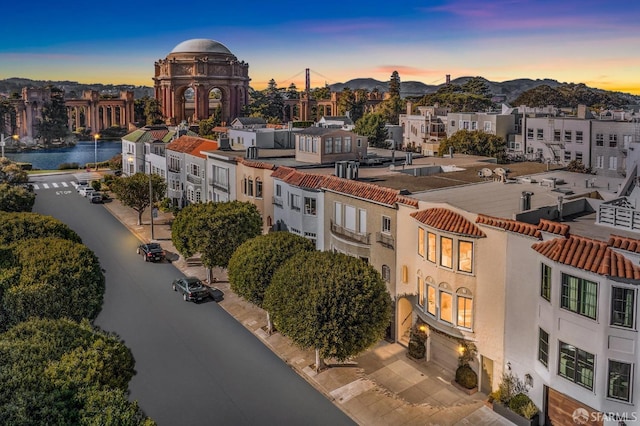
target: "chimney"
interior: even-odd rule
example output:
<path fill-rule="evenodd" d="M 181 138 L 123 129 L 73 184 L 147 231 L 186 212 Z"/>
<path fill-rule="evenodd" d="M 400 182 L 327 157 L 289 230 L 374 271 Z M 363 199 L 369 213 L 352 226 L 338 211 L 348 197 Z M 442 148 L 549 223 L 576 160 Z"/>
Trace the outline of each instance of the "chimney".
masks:
<path fill-rule="evenodd" d="M 446 74 L 446 84 L 450 84 L 451 81 L 450 74 Z"/>
<path fill-rule="evenodd" d="M 533 192 L 527 191 L 523 191 L 522 193 L 520 207 L 521 207 L 521 211 L 526 211 L 531 209 L 531 198 L 534 194 Z"/>

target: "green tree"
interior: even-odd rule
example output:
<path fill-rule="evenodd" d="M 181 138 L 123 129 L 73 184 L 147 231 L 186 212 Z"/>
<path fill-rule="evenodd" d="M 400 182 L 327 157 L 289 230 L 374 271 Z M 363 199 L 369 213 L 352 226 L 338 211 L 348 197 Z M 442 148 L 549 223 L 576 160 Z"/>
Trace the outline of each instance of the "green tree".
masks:
<path fill-rule="evenodd" d="M 345 115 L 348 113 L 350 114 L 353 107 L 356 99 L 355 94 L 349 87 L 345 87 L 340 94 L 338 99 L 337 110 L 338 115 Z"/>
<path fill-rule="evenodd" d="M 345 360 L 362 352 L 380 340 L 391 320 L 391 299 L 380 273 L 371 266 L 359 259 L 339 253 L 329 252 L 299 253 L 281 266 L 274 274 L 270 285 L 266 291 L 263 306 L 271 314 L 275 327 L 300 347 L 316 349 L 316 370 L 321 368 L 323 358 L 331 357 L 340 360 Z"/>
<path fill-rule="evenodd" d="M 144 416 L 135 402 L 128 402 L 127 391 L 128 383 L 134 373 L 134 361 L 130 352 L 118 338 L 93 328 L 87 319 L 78 323 L 68 319 L 34 319 L 19 324 L 0 335 L 0 391 L 0 423 L 5 424 L 25 425 L 29 424 L 152 425 L 152 421 Z"/>
<path fill-rule="evenodd" d="M 144 116 L 146 124 L 149 125 L 162 124 L 163 120 L 160 101 L 154 98 L 146 98 L 144 105 Z"/>
<path fill-rule="evenodd" d="M 486 80 L 481 77 L 475 77 L 468 80 L 460 88 L 466 93 L 480 96 L 486 98 L 490 98 L 491 94 L 489 87 Z"/>
<path fill-rule="evenodd" d="M 284 262 L 297 253 L 315 251 L 315 246 L 311 241 L 303 237 L 283 231 L 261 235 L 246 241 L 237 248 L 229 260 L 228 269 L 228 275 L 231 289 L 237 294 L 258 307 L 262 307 L 265 291 L 270 284 L 274 273 Z M 272 328 L 269 313 L 267 312 L 268 331 L 271 332 Z"/>
<path fill-rule="evenodd" d="M 268 122 L 276 124 L 281 123 L 283 114 L 284 104 L 284 98 L 281 92 L 277 87 L 277 85 L 274 79 L 271 79 L 268 84 L 268 86 L 265 91 L 265 95 L 267 103 L 266 114 L 265 118 Z"/>
<path fill-rule="evenodd" d="M 20 186 L 11 185 L 4 183 L 0 183 L 0 210 L 7 212 L 30 212 L 32 209 L 35 202 L 35 194 Z"/>
<path fill-rule="evenodd" d="M 401 86 L 400 77 L 398 72 L 394 70 L 392 73 L 388 86 L 389 93 L 390 97 L 394 97 L 395 96 L 400 97 L 400 90 Z"/>
<path fill-rule="evenodd" d="M 21 213 L 8 213 L 0 211 L 0 245 L 6 245 L 14 242 L 32 239 L 37 239 L 51 237 L 66 239 L 76 243 L 82 242 L 79 236 L 65 224 L 52 217 L 38 214 L 25 212 Z"/>
<path fill-rule="evenodd" d="M 300 94 L 295 84 L 291 83 L 287 89 L 286 94 L 286 98 L 289 99 L 298 99 L 300 98 Z"/>
<path fill-rule="evenodd" d="M 326 85 L 323 87 L 311 89 L 310 94 L 313 99 L 320 100 L 327 100 L 331 98 L 331 90 L 328 85 L 324 84 Z"/>
<path fill-rule="evenodd" d="M 56 139 L 60 139 L 69 135 L 68 124 L 68 120 L 64 98 L 64 92 L 60 89 L 49 85 L 50 93 L 50 100 L 44 103 L 42 110 L 42 115 L 36 124 L 36 130 L 38 135 L 43 141 L 46 144 Z"/>
<path fill-rule="evenodd" d="M 92 319 L 96 317 L 102 305 L 105 281 L 99 262 L 95 254 L 84 245 L 63 239 L 55 238 L 45 238 L 18 241 L 0 251 L 0 314 L 2 318 L 1 325 L 5 327 L 25 320 L 32 316 L 46 318 L 58 318 L 65 317 L 77 320 L 84 318 Z"/>
<path fill-rule="evenodd" d="M 222 111 L 220 106 L 214 108 L 211 115 L 208 119 L 202 120 L 198 123 L 199 125 L 199 135 L 204 138 L 213 139 L 218 139 L 215 135 L 214 128 L 222 124 Z"/>
<path fill-rule="evenodd" d="M 387 147 L 385 141 L 388 136 L 384 118 L 381 113 L 371 112 L 370 113 L 366 113 L 355 123 L 354 132 L 359 135 L 367 137 L 370 146 L 385 148 Z"/>
<path fill-rule="evenodd" d="M 190 257 L 197 253 L 201 255 L 203 265 L 209 269 L 209 278 L 213 267 L 226 268 L 235 250 L 244 242 L 261 234 L 262 226 L 261 216 L 255 205 L 247 202 L 231 201 L 232 202 L 206 203 L 200 203 L 188 205 L 178 213 L 172 224 L 172 241 L 179 253 L 185 257 Z"/>
<path fill-rule="evenodd" d="M 110 187 L 111 191 L 114 192 L 122 204 L 135 210 L 138 214 L 138 225 L 142 225 L 142 213 L 148 208 L 164 198 L 167 188 L 165 180 L 160 176 L 156 174 L 148 175 L 144 173 L 137 173 L 131 176 L 126 176 L 113 180 Z M 149 179 L 151 179 L 152 190 L 150 195 L 149 183 Z"/>
<path fill-rule="evenodd" d="M 480 131 L 459 130 L 455 133 L 441 142 L 439 146 L 439 155 L 441 156 L 449 153 L 450 147 L 453 148 L 453 152 L 463 154 L 497 157 L 501 156 L 504 152 L 506 148 L 506 141 L 501 137 Z"/>

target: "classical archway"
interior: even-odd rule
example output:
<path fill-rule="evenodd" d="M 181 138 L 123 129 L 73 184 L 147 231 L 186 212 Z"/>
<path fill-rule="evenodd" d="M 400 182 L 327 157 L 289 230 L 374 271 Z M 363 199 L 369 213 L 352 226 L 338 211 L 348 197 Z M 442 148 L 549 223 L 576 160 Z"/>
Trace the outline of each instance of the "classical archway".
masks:
<path fill-rule="evenodd" d="M 228 123 L 240 116 L 242 109 L 248 102 L 248 91 L 249 85 L 248 64 L 237 59 L 226 46 L 214 40 L 202 39 L 193 39 L 178 44 L 167 57 L 156 62 L 154 82 L 155 96 L 160 102 L 163 116 L 168 124 L 176 124 L 185 121 L 194 123 L 207 118 L 220 106 L 221 121 Z"/>

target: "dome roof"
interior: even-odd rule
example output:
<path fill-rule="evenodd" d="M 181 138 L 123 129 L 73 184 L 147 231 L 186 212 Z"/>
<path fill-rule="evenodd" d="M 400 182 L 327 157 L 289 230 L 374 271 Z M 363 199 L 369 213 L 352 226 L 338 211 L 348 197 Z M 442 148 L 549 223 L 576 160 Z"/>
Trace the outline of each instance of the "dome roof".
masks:
<path fill-rule="evenodd" d="M 192 39 L 181 42 L 169 54 L 178 53 L 207 53 L 228 54 L 232 54 L 228 48 L 221 43 L 214 40 L 206 39 Z"/>

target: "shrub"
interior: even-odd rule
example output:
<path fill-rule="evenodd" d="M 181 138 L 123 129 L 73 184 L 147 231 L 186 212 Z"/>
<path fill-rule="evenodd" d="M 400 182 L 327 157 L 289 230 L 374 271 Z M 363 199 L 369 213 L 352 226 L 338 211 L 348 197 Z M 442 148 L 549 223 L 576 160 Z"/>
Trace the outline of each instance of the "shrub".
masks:
<path fill-rule="evenodd" d="M 489 398 L 488 396 L 488 401 L 492 403 L 495 401 L 500 402 L 501 400 L 501 392 L 499 388 L 498 389 L 490 393 Z"/>
<path fill-rule="evenodd" d="M 456 372 L 455 381 L 463 387 L 467 389 L 472 389 L 477 387 L 477 375 L 469 365 L 462 365 L 457 368 Z"/>
<path fill-rule="evenodd" d="M 411 329 L 410 335 L 410 339 L 408 347 L 408 351 L 410 356 L 415 359 L 421 359 L 425 357 L 426 353 L 426 346 L 425 348 L 426 335 L 419 328 L 415 327 Z"/>
<path fill-rule="evenodd" d="M 81 167 L 80 166 L 79 163 L 75 162 L 71 162 L 73 163 L 63 163 L 58 166 L 58 169 L 61 170 L 77 169 Z"/>
<path fill-rule="evenodd" d="M 537 406 L 531 401 L 530 401 L 522 408 L 521 412 L 522 416 L 529 420 L 533 418 L 538 412 L 539 411 Z"/>
<path fill-rule="evenodd" d="M 533 401 L 525 394 L 523 393 L 519 393 L 510 399 L 509 404 L 509 408 L 514 412 L 520 415 L 523 415 L 523 408 Z"/>
<path fill-rule="evenodd" d="M 526 393 L 528 389 L 525 383 L 518 377 L 511 372 L 507 373 L 503 373 L 499 387 L 500 391 L 500 402 L 508 406 L 510 400 L 517 394 L 522 394 Z"/>

